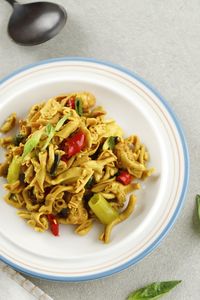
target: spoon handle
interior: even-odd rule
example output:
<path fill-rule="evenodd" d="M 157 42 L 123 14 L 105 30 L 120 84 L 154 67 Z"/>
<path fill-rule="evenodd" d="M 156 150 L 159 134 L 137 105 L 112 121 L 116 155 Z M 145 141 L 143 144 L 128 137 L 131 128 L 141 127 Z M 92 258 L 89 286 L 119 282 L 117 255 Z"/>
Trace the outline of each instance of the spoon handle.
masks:
<path fill-rule="evenodd" d="M 17 1 L 13 0 L 4 0 L 10 4 L 12 5 L 10 6 L 14 6 L 15 3 L 16 5 Z"/>

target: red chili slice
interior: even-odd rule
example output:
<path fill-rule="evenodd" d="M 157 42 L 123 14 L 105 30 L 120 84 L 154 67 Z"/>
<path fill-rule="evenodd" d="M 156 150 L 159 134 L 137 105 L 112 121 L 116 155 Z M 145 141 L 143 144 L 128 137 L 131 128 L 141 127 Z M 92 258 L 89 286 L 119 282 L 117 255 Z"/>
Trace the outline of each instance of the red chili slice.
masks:
<path fill-rule="evenodd" d="M 123 184 L 123 185 L 127 185 L 131 182 L 133 177 L 126 171 L 121 171 L 120 173 L 116 178 L 116 180 Z"/>
<path fill-rule="evenodd" d="M 68 159 L 78 153 L 84 148 L 86 140 L 86 137 L 84 133 L 80 130 L 74 134 L 64 142 L 63 150 L 65 151 L 66 155 L 66 156 L 62 157 L 62 160 L 66 158 Z"/>
<path fill-rule="evenodd" d="M 68 159 L 67 155 L 63 155 L 61 158 L 61 160 L 65 162 L 66 163 L 67 163 Z"/>
<path fill-rule="evenodd" d="M 67 103 L 67 107 L 68 106 L 73 109 L 75 109 L 75 97 L 71 97 L 71 99 L 70 97 Z"/>
<path fill-rule="evenodd" d="M 59 236 L 59 225 L 57 220 L 53 214 L 48 214 L 47 216 L 49 223 L 51 231 L 52 232 L 54 236 Z"/>

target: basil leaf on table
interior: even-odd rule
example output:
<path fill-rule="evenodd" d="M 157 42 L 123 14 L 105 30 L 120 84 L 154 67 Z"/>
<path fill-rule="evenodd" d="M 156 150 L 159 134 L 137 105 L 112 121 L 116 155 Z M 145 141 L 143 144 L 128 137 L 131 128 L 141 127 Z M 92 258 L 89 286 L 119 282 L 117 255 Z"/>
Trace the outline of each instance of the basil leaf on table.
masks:
<path fill-rule="evenodd" d="M 197 194 L 196 196 L 196 200 L 197 212 L 198 218 L 200 222 L 200 195 Z"/>
<path fill-rule="evenodd" d="M 155 282 L 130 294 L 127 299 L 128 300 L 155 300 L 160 298 L 170 291 L 172 289 L 182 281 L 167 281 L 165 282 Z"/>

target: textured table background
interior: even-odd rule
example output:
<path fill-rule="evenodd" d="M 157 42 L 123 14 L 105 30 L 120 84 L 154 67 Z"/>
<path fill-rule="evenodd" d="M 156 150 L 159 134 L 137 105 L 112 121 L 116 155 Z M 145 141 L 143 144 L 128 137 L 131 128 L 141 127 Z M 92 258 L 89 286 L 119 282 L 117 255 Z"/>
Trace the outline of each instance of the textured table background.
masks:
<path fill-rule="evenodd" d="M 184 207 L 174 227 L 158 248 L 150 255 L 137 265 L 123 272 L 107 278 L 91 282 L 79 283 L 55 283 L 32 278 L 30 279 L 56 300 L 95 300 L 107 300 L 112 299 L 123 300 L 133 290 L 153 281 L 162 280 L 183 279 L 182 283 L 164 299 L 183 300 L 200 300 L 200 231 L 193 221 L 194 217 L 194 198 L 197 192 L 200 192 L 200 141 L 199 137 L 200 127 L 200 98 L 200 0 L 109 0 L 67 0 L 57 0 L 66 7 L 69 16 L 67 25 L 60 35 L 43 45 L 32 47 L 22 47 L 15 44 L 8 38 L 6 31 L 6 25 L 11 12 L 9 5 L 3 1 L 0 2 L 0 77 L 4 76 L 15 69 L 24 65 L 52 57 L 75 56 L 92 57 L 117 63 L 134 71 L 154 85 L 169 102 L 177 114 L 185 130 L 191 156 L 191 176 L 189 188 Z"/>

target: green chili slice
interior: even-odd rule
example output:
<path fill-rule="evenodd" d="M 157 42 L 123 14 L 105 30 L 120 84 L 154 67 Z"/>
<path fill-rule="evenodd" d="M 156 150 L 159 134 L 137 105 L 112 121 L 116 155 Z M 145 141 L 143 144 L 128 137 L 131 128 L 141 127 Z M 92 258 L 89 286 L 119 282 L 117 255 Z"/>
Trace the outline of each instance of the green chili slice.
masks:
<path fill-rule="evenodd" d="M 197 194 L 196 196 L 196 200 L 197 212 L 198 218 L 200 222 L 200 195 Z"/>
<path fill-rule="evenodd" d="M 119 215 L 118 213 L 101 194 L 95 194 L 90 198 L 89 203 L 88 201 L 89 206 L 93 212 L 103 225 L 104 224 L 108 224 L 118 217 Z"/>
<path fill-rule="evenodd" d="M 22 158 L 18 156 L 14 157 L 13 157 L 12 161 L 8 169 L 7 180 L 9 184 L 12 184 L 16 182 L 19 178 L 20 170 L 22 162 Z"/>

